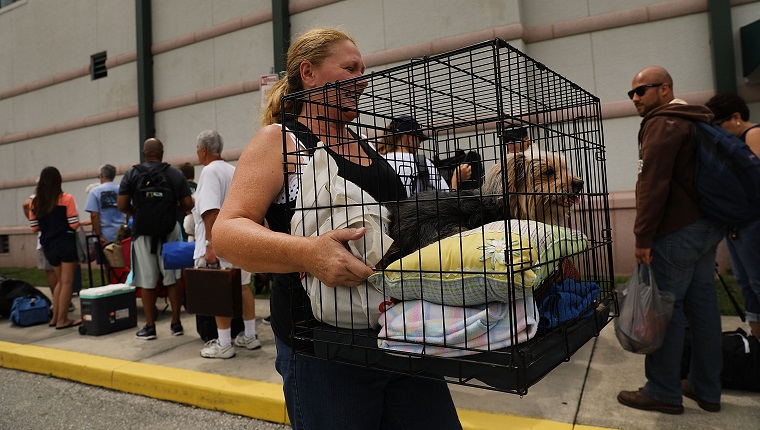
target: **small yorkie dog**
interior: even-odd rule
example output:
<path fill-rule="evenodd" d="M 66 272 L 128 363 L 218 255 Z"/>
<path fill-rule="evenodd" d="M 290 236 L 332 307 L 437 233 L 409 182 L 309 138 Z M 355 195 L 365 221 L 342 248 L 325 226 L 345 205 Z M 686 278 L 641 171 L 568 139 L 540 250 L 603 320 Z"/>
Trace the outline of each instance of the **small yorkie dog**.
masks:
<path fill-rule="evenodd" d="M 527 219 L 549 224 L 564 224 L 569 217 L 572 207 L 579 202 L 579 195 L 583 187 L 583 181 L 572 173 L 564 157 L 557 152 L 541 152 L 529 150 L 523 153 L 511 153 L 487 170 L 482 189 L 456 192 L 429 191 L 416 194 L 408 199 L 389 206 L 390 214 L 389 235 L 395 241 L 378 266 L 383 267 L 417 250 L 442 239 L 498 220 L 517 219 Z"/>

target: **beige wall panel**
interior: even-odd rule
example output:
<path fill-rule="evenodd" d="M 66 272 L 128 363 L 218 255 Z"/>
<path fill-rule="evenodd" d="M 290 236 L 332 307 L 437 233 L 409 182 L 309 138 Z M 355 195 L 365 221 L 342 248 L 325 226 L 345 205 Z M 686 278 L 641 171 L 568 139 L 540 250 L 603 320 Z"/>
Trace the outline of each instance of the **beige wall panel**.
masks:
<path fill-rule="evenodd" d="M 531 27 L 547 25 L 552 23 L 582 18 L 588 16 L 589 12 L 588 0 L 520 0 L 522 18 L 522 22 L 525 27 Z"/>
<path fill-rule="evenodd" d="M 97 33 L 96 50 L 89 55 L 106 50 L 110 58 L 114 56 L 135 50 L 136 38 L 135 1 L 113 0 L 101 1 L 95 2 L 97 13 L 96 29 Z"/>
<path fill-rule="evenodd" d="M 760 102 L 756 103 L 750 103 L 749 102 L 748 107 L 750 111 L 750 122 L 759 123 L 760 123 Z"/>
<path fill-rule="evenodd" d="M 634 8 L 647 7 L 645 6 L 668 2 L 672 0 L 639 0 L 635 1 L 627 0 L 588 0 L 588 7 L 589 15 L 593 16 L 606 13 L 622 11 Z"/>
<path fill-rule="evenodd" d="M 13 74 L 13 61 L 9 61 L 14 51 L 15 29 L 15 21 L 10 15 L 15 11 L 11 10 L 5 13 L 0 13 L 0 58 L 5 58 L 0 63 L 0 91 L 10 88 L 14 85 Z M 0 123 L 0 132 L 2 132 L 2 126 Z"/>
<path fill-rule="evenodd" d="M 520 22 L 518 2 L 514 0 L 507 1 L 499 0 L 470 0 L 465 2 L 458 0 L 445 0 L 433 2 L 400 0 L 384 0 L 382 13 L 384 26 L 385 48 L 391 49 L 472 32 Z"/>
<path fill-rule="evenodd" d="M 217 125 L 214 105 L 214 101 L 210 102 L 187 106 L 156 114 L 156 123 L 157 137 L 161 139 L 164 145 L 164 159 L 195 155 L 196 138 L 200 131 L 207 129 L 216 129 Z"/>
<path fill-rule="evenodd" d="M 256 13 L 271 10 L 272 5 L 271 0 L 213 0 L 213 20 L 214 24 L 218 24 L 250 15 Z M 271 41 L 271 32 L 269 38 Z"/>
<path fill-rule="evenodd" d="M 674 80 L 674 89 L 676 96 L 682 93 L 710 90 L 713 86 L 713 76 L 709 38 L 709 33 L 703 30 L 708 26 L 706 14 L 696 14 L 669 20 L 597 32 L 593 34 L 595 93 L 603 102 L 620 101 L 628 101 L 626 93 L 630 88 L 632 79 L 637 72 L 647 66 L 655 64 L 665 67 L 671 74 Z"/>
<path fill-rule="evenodd" d="M 160 100 L 189 94 L 197 91 L 214 87 L 214 40 L 207 40 L 154 56 L 155 99 Z"/>
<path fill-rule="evenodd" d="M 160 42 L 175 38 L 182 37 L 200 30 L 204 30 L 212 26 L 271 9 L 271 0 L 161 0 L 152 2 L 153 30 L 153 37 L 154 43 Z M 134 1 L 127 4 L 134 5 Z"/>
<path fill-rule="evenodd" d="M 228 85 L 249 80 L 258 80 L 261 75 L 268 74 L 274 65 L 274 56 L 272 44 L 272 27 L 271 22 L 258 26 L 239 31 L 214 39 L 213 44 L 214 87 Z"/>
<path fill-rule="evenodd" d="M 97 81 L 91 81 L 89 76 L 83 77 L 23 94 L 13 98 L 13 132 L 19 132 L 48 127 L 66 122 L 79 120 L 98 113 L 98 86 Z"/>
<path fill-rule="evenodd" d="M 12 144 L 0 145 L 0 181 L 5 181 L 17 179 L 28 176 L 30 172 L 20 171 L 18 168 L 15 155 L 17 150 L 18 143 Z"/>
<path fill-rule="evenodd" d="M 604 139 L 607 155 L 607 174 L 608 188 L 610 192 L 625 191 L 633 191 L 638 173 L 638 145 L 637 137 L 641 118 L 637 117 L 617 118 L 604 121 Z"/>
<path fill-rule="evenodd" d="M 383 1 L 371 0 L 346 0 L 299 13 L 291 16 L 291 32 L 294 39 L 311 28 L 318 27 L 342 28 L 353 36 L 362 54 L 367 54 L 385 49 L 384 32 Z"/>
<path fill-rule="evenodd" d="M 25 198 L 27 198 L 33 192 L 29 189 L 25 190 L 7 189 L 5 190 L 0 190 L 0 199 L 4 204 L 0 205 L 0 218 L 3 222 L 4 225 L 28 225 L 27 219 L 23 217 L 23 212 L 21 206 Z"/>
<path fill-rule="evenodd" d="M 97 136 L 95 141 L 99 146 L 96 157 L 92 157 L 88 158 L 88 169 L 97 169 L 103 164 L 107 163 L 117 166 L 125 164 L 134 164 L 139 162 L 140 153 L 139 130 L 138 118 L 134 117 L 118 121 L 111 122 L 94 127 L 90 127 L 96 130 Z"/>
<path fill-rule="evenodd" d="M 261 128 L 260 123 L 260 92 L 252 92 L 222 99 L 215 102 L 216 114 L 216 124 L 217 130 L 223 135 L 225 142 L 225 149 L 237 149 L 244 148 L 248 143 L 255 132 Z"/>
<path fill-rule="evenodd" d="M 107 113 L 136 106 L 138 102 L 136 63 L 132 62 L 115 68 L 109 69 L 106 77 L 90 82 L 96 89 L 98 97 L 98 104 L 91 106 L 98 110 L 87 115 L 92 115 L 102 113 Z"/>
<path fill-rule="evenodd" d="M 13 74 L 14 86 L 25 84 L 61 72 L 81 67 L 89 64 L 91 54 L 95 52 L 97 44 L 96 19 L 98 2 L 82 1 L 30 1 L 26 4 L 11 11 L 15 22 L 15 32 L 13 56 Z"/>
<path fill-rule="evenodd" d="M 0 136 L 7 134 L 11 134 L 13 131 L 13 99 L 4 99 L 0 101 Z"/>
<path fill-rule="evenodd" d="M 36 177 L 45 166 L 55 166 L 63 173 L 96 167 L 103 151 L 108 150 L 101 148 L 97 126 L 48 136 L 26 141 L 16 147 L 16 162 L 18 166 L 19 178 Z"/>
<path fill-rule="evenodd" d="M 594 58 L 591 43 L 591 37 L 587 34 L 583 34 L 530 44 L 527 47 L 527 54 L 534 59 L 593 94 L 595 94 L 594 83 Z"/>
<path fill-rule="evenodd" d="M 153 23 L 152 30 L 153 42 L 156 43 L 187 35 L 196 31 L 210 27 L 214 24 L 213 16 L 214 2 L 206 0 L 161 0 L 152 2 L 152 15 Z M 134 1 L 129 3 L 134 5 Z"/>

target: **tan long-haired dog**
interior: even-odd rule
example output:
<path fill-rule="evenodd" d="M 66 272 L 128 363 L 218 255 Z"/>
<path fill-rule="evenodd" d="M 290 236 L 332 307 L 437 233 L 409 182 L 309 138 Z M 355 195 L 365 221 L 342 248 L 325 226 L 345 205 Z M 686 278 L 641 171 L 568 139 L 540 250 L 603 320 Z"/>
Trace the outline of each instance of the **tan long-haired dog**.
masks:
<path fill-rule="evenodd" d="M 583 182 L 580 178 L 573 176 L 564 158 L 559 153 L 535 152 L 529 150 L 524 153 L 510 154 L 506 156 L 503 169 L 502 163 L 498 163 L 488 170 L 481 190 L 465 190 L 458 192 L 427 191 L 394 205 L 389 205 L 389 234 L 394 241 L 378 267 L 385 267 L 392 262 L 438 240 L 494 221 L 510 219 L 529 219 L 548 224 L 564 224 L 569 215 L 572 206 L 578 202 L 578 193 L 582 190 Z"/>
<path fill-rule="evenodd" d="M 547 224 L 564 224 L 569 217 L 571 209 L 580 200 L 578 195 L 582 190 L 584 183 L 579 177 L 574 176 L 564 157 L 556 152 L 535 151 L 531 149 L 523 153 L 508 154 L 503 162 L 498 162 L 487 171 L 482 189 L 483 195 L 492 195 L 502 200 L 508 198 L 508 212 L 511 219 L 526 219 L 538 221 Z M 506 192 L 503 191 L 506 184 Z"/>

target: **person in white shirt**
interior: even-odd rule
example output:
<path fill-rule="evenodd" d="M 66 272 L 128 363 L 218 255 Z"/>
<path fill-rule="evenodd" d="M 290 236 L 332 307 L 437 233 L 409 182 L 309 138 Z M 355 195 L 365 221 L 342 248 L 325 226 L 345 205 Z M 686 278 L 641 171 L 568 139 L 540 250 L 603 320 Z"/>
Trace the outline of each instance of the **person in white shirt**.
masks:
<path fill-rule="evenodd" d="M 457 189 L 459 181 L 463 181 L 469 179 L 471 175 L 471 166 L 464 164 L 455 169 L 451 179 L 451 187 L 442 176 L 431 160 L 417 153 L 422 142 L 428 139 L 419 123 L 411 115 L 400 115 L 392 120 L 386 129 L 384 135 L 380 138 L 377 150 L 396 171 L 404 186 L 409 197 L 421 191 L 434 190 L 447 191 L 451 189 Z"/>
<path fill-rule="evenodd" d="M 222 159 L 223 140 L 220 134 L 213 130 L 207 130 L 200 133 L 197 139 L 197 157 L 204 166 L 201 172 L 195 194 L 195 205 L 192 210 L 192 215 L 195 221 L 195 249 L 194 253 L 195 265 L 200 267 L 219 264 L 220 267 L 233 267 L 231 263 L 216 255 L 212 242 L 212 228 L 228 192 L 236 168 Z M 231 317 L 215 317 L 219 339 L 211 339 L 200 352 L 201 356 L 208 358 L 230 358 L 236 355 L 235 345 L 252 350 L 261 348 L 261 343 L 257 337 L 255 323 L 255 299 L 250 289 L 251 273 L 241 270 L 243 313 L 245 331 L 240 333 L 233 341 L 231 337 Z"/>

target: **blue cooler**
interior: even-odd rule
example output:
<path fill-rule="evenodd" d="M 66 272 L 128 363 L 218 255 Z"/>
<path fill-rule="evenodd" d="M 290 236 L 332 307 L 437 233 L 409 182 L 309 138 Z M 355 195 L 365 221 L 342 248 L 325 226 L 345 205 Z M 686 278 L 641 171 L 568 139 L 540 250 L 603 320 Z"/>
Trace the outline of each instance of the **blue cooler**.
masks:
<path fill-rule="evenodd" d="M 97 336 L 135 327 L 137 326 L 136 297 L 136 288 L 123 284 L 113 284 L 100 287 L 84 289 L 80 293 L 80 304 L 82 316 L 82 324 L 79 329 L 79 333 L 83 335 L 93 335 Z"/>

